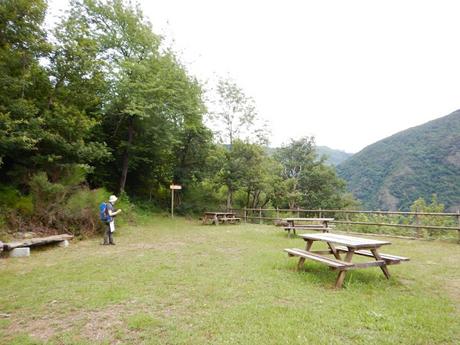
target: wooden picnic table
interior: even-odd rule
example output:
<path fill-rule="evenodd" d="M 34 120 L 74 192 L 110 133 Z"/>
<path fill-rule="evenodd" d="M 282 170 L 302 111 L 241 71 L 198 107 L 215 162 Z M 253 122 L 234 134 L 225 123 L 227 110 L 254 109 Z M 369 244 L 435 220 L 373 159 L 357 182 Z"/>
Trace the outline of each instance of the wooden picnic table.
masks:
<path fill-rule="evenodd" d="M 386 265 L 398 264 L 404 261 L 408 261 L 410 258 L 387 254 L 379 253 L 379 248 L 384 245 L 390 245 L 392 242 L 328 233 L 314 233 L 312 234 L 300 234 L 299 237 L 303 238 L 306 242 L 306 246 L 305 250 L 294 248 L 285 250 L 291 257 L 298 256 L 299 260 L 297 268 L 301 270 L 306 259 L 309 259 L 323 263 L 334 269 L 339 271 L 335 285 L 336 288 L 341 288 L 347 271 L 350 270 L 371 267 L 380 267 L 386 278 L 390 279 L 390 274 Z M 314 251 L 310 250 L 315 241 L 326 242 L 330 250 Z M 351 262 L 355 254 L 372 258 L 376 261 L 366 262 Z M 322 255 L 333 254 L 333 259 Z M 345 258 L 342 260 L 341 254 L 345 254 Z"/>
<path fill-rule="evenodd" d="M 308 218 L 293 217 L 289 218 L 284 218 L 283 221 L 288 224 L 288 225 L 283 228 L 288 232 L 288 238 L 292 229 L 293 232 L 296 236 L 296 230 L 318 230 L 324 232 L 329 232 L 330 228 L 328 224 L 334 220 L 334 218 Z"/>
<path fill-rule="evenodd" d="M 233 224 L 238 223 L 240 222 L 241 218 L 236 217 L 236 213 L 232 212 L 204 212 L 203 219 L 203 224 L 213 224 L 217 225 L 220 223 L 229 223 Z"/>

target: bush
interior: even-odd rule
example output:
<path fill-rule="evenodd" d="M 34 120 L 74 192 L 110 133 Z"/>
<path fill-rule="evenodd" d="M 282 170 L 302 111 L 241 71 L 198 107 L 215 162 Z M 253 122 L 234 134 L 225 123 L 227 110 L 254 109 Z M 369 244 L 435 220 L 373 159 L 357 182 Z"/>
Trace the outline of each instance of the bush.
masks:
<path fill-rule="evenodd" d="M 103 224 L 99 218 L 99 206 L 101 202 L 108 200 L 110 193 L 104 189 L 90 190 L 85 181 L 85 166 L 71 165 L 61 171 L 58 180 L 52 182 L 44 171 L 33 175 L 29 183 L 31 193 L 27 196 L 23 196 L 17 189 L 10 187 L 0 187 L 0 228 L 4 228 L 1 237 L 6 237 L 5 229 L 12 233 L 20 231 L 32 231 L 44 234 L 69 233 L 79 237 L 86 237 L 103 232 Z M 123 208 L 123 216 L 120 221 L 134 221 L 133 207 L 126 195 L 121 195 L 117 204 L 117 208 Z"/>

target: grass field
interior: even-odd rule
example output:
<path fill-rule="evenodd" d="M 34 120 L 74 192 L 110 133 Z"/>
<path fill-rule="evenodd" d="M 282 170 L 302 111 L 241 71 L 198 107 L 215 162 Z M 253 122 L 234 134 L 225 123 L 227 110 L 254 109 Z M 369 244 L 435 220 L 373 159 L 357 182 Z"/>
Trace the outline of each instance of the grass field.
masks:
<path fill-rule="evenodd" d="M 283 231 L 273 226 L 255 225 L 202 226 L 197 221 L 173 220 L 159 217 L 140 224 L 121 227 L 116 234 L 117 246 L 99 246 L 100 239 L 72 242 L 69 248 L 51 248 L 33 251 L 30 258 L 0 259 L 0 313 L 8 315 L 0 319 L 0 344 L 380 344 L 460 344 L 460 245 L 451 242 L 395 240 L 383 252 L 411 257 L 411 262 L 389 267 L 393 277 L 387 281 L 378 268 L 349 272 L 342 290 L 333 290 L 336 273 L 317 263 L 308 261 L 303 272 L 295 272 L 296 259 L 290 258 L 281 250 L 287 247 L 304 247 L 303 241 L 297 238 L 288 239 Z"/>

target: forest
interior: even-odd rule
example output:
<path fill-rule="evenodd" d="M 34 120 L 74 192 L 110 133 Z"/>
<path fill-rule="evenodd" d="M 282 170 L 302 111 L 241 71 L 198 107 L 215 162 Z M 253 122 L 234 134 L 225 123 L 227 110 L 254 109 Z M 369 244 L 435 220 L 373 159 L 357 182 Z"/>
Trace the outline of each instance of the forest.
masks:
<path fill-rule="evenodd" d="M 123 204 L 155 211 L 168 210 L 170 195 L 169 185 L 174 183 L 182 186 L 176 212 L 190 215 L 208 209 L 244 207 L 321 208 L 343 208 L 357 203 L 346 191 L 345 183 L 317 152 L 314 137 L 293 140 L 279 149 L 269 149 L 270 133 L 257 111 L 254 100 L 230 78 L 221 78 L 212 86 L 213 94 L 189 72 L 171 47 L 166 46 L 162 37 L 153 32 L 152 26 L 139 7 L 120 0 L 72 0 L 68 11 L 53 28 L 45 27 L 47 2 L 43 0 L 5 0 L 0 3 L 0 226 L 5 229 L 33 229 L 37 231 L 64 231 L 78 234 L 98 231 L 97 205 L 111 194 L 121 195 Z"/>

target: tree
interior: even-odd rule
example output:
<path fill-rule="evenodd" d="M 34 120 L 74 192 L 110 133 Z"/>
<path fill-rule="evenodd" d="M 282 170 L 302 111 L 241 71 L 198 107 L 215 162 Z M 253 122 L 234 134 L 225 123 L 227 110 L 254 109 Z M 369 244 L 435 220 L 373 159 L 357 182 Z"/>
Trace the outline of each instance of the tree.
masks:
<path fill-rule="evenodd" d="M 313 138 L 304 137 L 298 140 L 292 140 L 290 144 L 279 149 L 275 153 L 275 158 L 282 166 L 282 171 L 281 176 L 283 179 L 282 187 L 285 195 L 284 200 L 277 200 L 282 202 L 290 208 L 302 207 L 309 208 L 341 208 L 346 206 L 349 200 L 349 196 L 345 196 L 345 185 L 344 181 L 338 178 L 334 169 L 325 164 L 325 158 L 317 156 Z"/>
<path fill-rule="evenodd" d="M 201 87 L 195 79 L 189 76 L 172 51 L 160 49 L 161 38 L 153 33 L 149 22 L 145 20 L 139 7 L 124 4 L 121 0 L 102 1 L 94 0 L 73 0 L 73 9 L 68 20 L 81 35 L 80 42 L 92 41 L 97 43 L 97 58 L 105 61 L 104 73 L 109 84 L 110 94 L 104 106 L 102 133 L 104 141 L 111 147 L 113 159 L 102 168 L 111 172 L 103 176 L 94 176 L 95 181 L 118 179 L 118 186 L 110 185 L 111 188 L 125 191 L 128 184 L 132 189 L 143 193 L 147 184 L 150 191 L 152 185 L 169 185 L 174 178 L 186 179 L 195 173 L 196 167 L 190 165 L 201 164 L 196 159 L 203 154 L 197 154 L 210 138 L 206 131 L 202 122 L 202 117 L 205 110 L 201 97 Z M 191 150 L 191 145 L 195 145 L 195 151 Z M 184 171 L 175 165 L 182 165 Z"/>
<path fill-rule="evenodd" d="M 268 144 L 268 132 L 264 123 L 260 127 L 254 100 L 246 95 L 241 88 L 236 85 L 236 83 L 228 79 L 220 79 L 217 84 L 216 103 L 216 107 L 211 113 L 211 118 L 214 125 L 214 131 L 221 142 L 228 146 L 228 150 L 223 169 L 225 177 L 223 179 L 227 189 L 227 208 L 231 209 L 233 201 L 233 194 L 238 187 L 238 181 L 240 174 L 240 167 L 238 153 L 233 153 L 234 145 L 238 140 L 238 147 L 240 148 L 247 144 L 251 143 L 262 145 Z"/>
<path fill-rule="evenodd" d="M 46 56 L 49 51 L 50 47 L 46 40 L 46 35 L 41 26 L 45 16 L 46 2 L 41 0 L 29 1 L 21 1 L 8 0 L 0 2 L 0 169 L 3 164 L 7 164 L 7 170 L 11 169 L 15 162 L 14 157 L 20 155 L 26 155 L 36 150 L 36 145 L 40 138 L 39 132 L 40 126 L 37 116 L 42 106 L 48 86 L 45 70 L 39 64 L 39 58 Z"/>
<path fill-rule="evenodd" d="M 220 140 L 231 147 L 235 139 L 239 139 L 264 145 L 268 144 L 268 131 L 265 124 L 259 124 L 257 113 L 254 100 L 246 95 L 242 89 L 234 82 L 228 79 L 220 79 L 217 84 L 216 105 L 216 109 L 210 114 L 216 129 L 215 131 Z"/>

